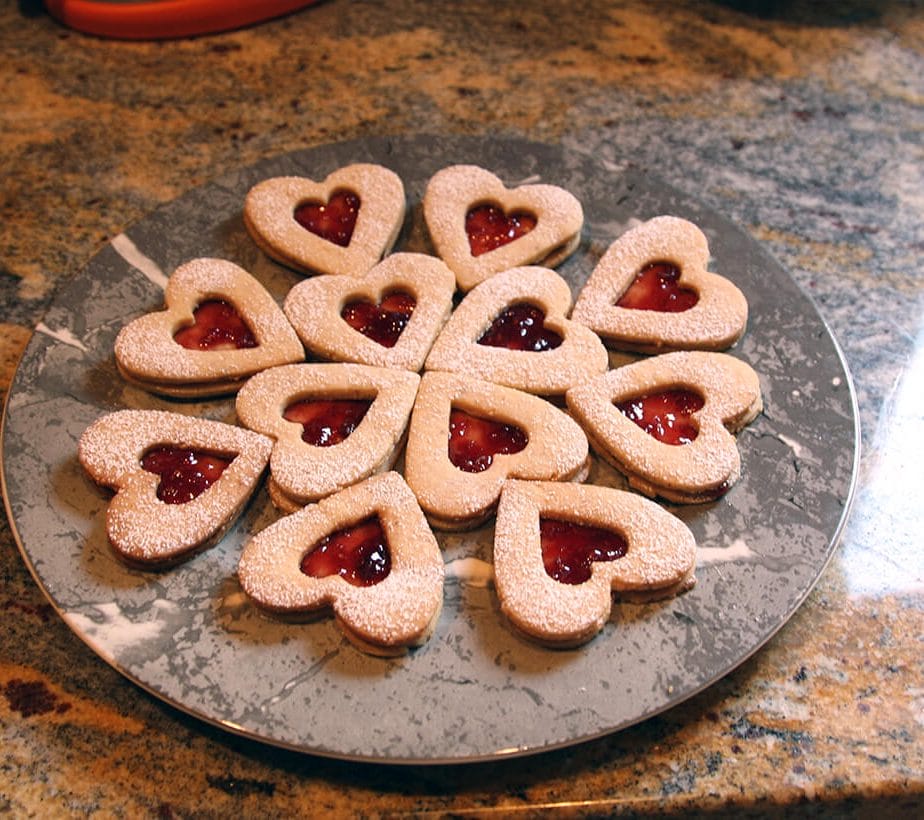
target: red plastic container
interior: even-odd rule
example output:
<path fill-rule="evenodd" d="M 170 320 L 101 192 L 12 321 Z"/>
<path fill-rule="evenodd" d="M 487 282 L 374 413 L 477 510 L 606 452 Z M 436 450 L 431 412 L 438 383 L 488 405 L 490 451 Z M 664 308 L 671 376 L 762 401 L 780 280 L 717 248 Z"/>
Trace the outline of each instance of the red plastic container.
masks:
<path fill-rule="evenodd" d="M 144 40 L 186 37 L 238 28 L 283 15 L 314 3 L 318 0 L 46 0 L 46 6 L 50 14 L 67 26 L 86 33 L 109 38 Z"/>

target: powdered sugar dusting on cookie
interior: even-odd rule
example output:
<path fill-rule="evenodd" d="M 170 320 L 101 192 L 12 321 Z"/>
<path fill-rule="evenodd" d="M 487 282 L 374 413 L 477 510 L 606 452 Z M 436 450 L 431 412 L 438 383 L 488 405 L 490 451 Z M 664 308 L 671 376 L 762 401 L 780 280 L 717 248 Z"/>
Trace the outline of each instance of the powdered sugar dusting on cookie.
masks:
<path fill-rule="evenodd" d="M 284 309 L 306 348 L 324 359 L 419 371 L 433 343 L 451 312 L 455 281 L 453 274 L 441 260 L 417 253 L 394 253 L 363 275 L 346 277 L 332 275 L 316 277 L 297 284 L 286 297 Z M 410 318 L 393 347 L 385 347 L 350 327 L 340 314 L 348 301 L 361 300 L 378 303 L 387 293 L 408 291 L 417 301 Z"/>
<path fill-rule="evenodd" d="M 162 388 L 169 394 L 171 390 L 179 390 L 181 395 L 216 395 L 239 386 L 240 380 L 267 367 L 303 360 L 304 350 L 295 332 L 270 294 L 245 270 L 225 259 L 194 259 L 179 267 L 170 278 L 165 294 L 166 310 L 138 317 L 122 328 L 115 341 L 115 354 L 118 367 L 126 378 L 155 392 Z M 239 312 L 256 339 L 257 346 L 249 348 L 215 351 L 184 348 L 173 339 L 178 329 L 193 323 L 193 312 L 198 305 L 211 298 L 228 301 Z"/>
<path fill-rule="evenodd" d="M 571 306 L 570 289 L 566 281 L 550 269 L 534 266 L 515 268 L 496 274 L 470 291 L 453 313 L 434 345 L 427 359 L 427 369 L 473 374 L 483 379 L 541 395 L 561 395 L 569 388 L 591 377 L 606 372 L 608 362 L 606 349 L 596 335 L 587 328 L 566 318 Z M 562 343 L 556 348 L 540 352 L 511 350 L 506 348 L 481 345 L 478 341 L 494 320 L 509 306 L 526 302 L 540 308 L 545 315 L 544 324 L 562 337 Z"/>
<path fill-rule="evenodd" d="M 255 243 L 271 257 L 306 274 L 361 275 L 378 262 L 392 247 L 403 223 L 406 204 L 403 184 L 398 176 L 381 165 L 359 163 L 337 169 L 320 182 L 302 177 L 276 177 L 257 184 L 248 192 L 244 206 L 244 223 Z M 294 218 L 295 208 L 306 202 L 327 203 L 334 191 L 348 191 L 358 196 L 360 204 L 353 233 L 345 248 L 303 228 Z"/>
<path fill-rule="evenodd" d="M 609 347 L 620 350 L 653 353 L 687 349 L 722 350 L 734 344 L 744 332 L 749 309 L 745 296 L 729 279 L 708 271 L 709 252 L 706 237 L 694 223 L 672 216 L 659 216 L 632 228 L 614 241 L 600 260 L 578 296 L 572 318 L 599 333 Z M 637 274 L 647 265 L 660 263 L 675 265 L 680 272 L 678 287 L 695 292 L 697 300 L 693 306 L 679 312 L 621 307 L 617 303 L 633 283 Z"/>
<path fill-rule="evenodd" d="M 405 476 L 432 524 L 442 529 L 459 530 L 476 526 L 493 511 L 507 477 L 567 481 L 584 474 L 588 451 L 587 439 L 576 422 L 549 402 L 526 393 L 460 374 L 430 371 L 424 374 L 411 420 L 405 458 Z M 456 467 L 449 458 L 448 447 L 449 416 L 454 406 L 478 416 L 518 427 L 527 433 L 528 443 L 519 453 L 496 454 L 490 468 L 478 473 L 468 473 Z"/>
<path fill-rule="evenodd" d="M 729 430 L 736 431 L 755 417 L 762 407 L 758 376 L 747 364 L 726 354 L 701 352 L 676 352 L 646 359 L 609 372 L 568 392 L 566 398 L 569 409 L 585 429 L 594 448 L 608 461 L 626 475 L 631 485 L 648 495 L 656 495 L 683 503 L 696 503 L 715 498 L 725 492 L 739 478 L 740 460 L 736 443 Z M 678 387 L 690 389 L 701 395 L 706 403 L 694 416 L 698 432 L 692 442 L 675 446 L 658 441 L 621 413 L 615 403 Z"/>
<path fill-rule="evenodd" d="M 503 612 L 518 629 L 542 643 L 559 646 L 575 646 L 592 638 L 603 626 L 609 616 L 614 590 L 617 595 L 653 597 L 675 594 L 690 587 L 695 560 L 695 541 L 684 524 L 653 503 L 631 493 L 603 487 L 555 483 L 511 481 L 505 486 L 498 510 L 494 553 L 495 583 Z M 545 570 L 540 544 L 539 525 L 544 516 L 610 529 L 625 538 L 629 548 L 624 556 L 612 561 L 594 563 L 590 580 L 572 585 L 554 580 Z"/>
<path fill-rule="evenodd" d="M 235 407 L 242 424 L 276 439 L 270 464 L 272 478 L 278 490 L 297 505 L 315 500 L 390 467 L 396 458 L 416 397 L 419 379 L 416 373 L 354 364 L 325 364 L 290 365 L 268 370 L 253 377 L 238 394 Z M 303 441 L 301 425 L 283 418 L 284 410 L 296 400 L 307 399 L 366 399 L 372 402 L 363 419 L 346 439 L 330 447 L 314 446 Z"/>
<path fill-rule="evenodd" d="M 437 543 L 407 485 L 398 473 L 388 473 L 365 480 L 283 519 L 264 530 L 245 545 L 238 572 L 243 589 L 260 607 L 288 614 L 306 613 L 330 606 L 348 637 L 367 651 L 386 654 L 425 642 L 429 636 L 442 605 L 443 564 Z M 338 576 L 316 578 L 304 574 L 299 567 L 303 556 L 327 534 L 345 528 L 374 513 L 378 515 L 386 535 L 392 560 L 391 569 L 386 579 L 369 587 L 355 587 Z"/>
<path fill-rule="evenodd" d="M 438 253 L 455 273 L 460 289 L 468 290 L 498 272 L 519 266 L 537 264 L 554 267 L 576 249 L 583 223 L 583 210 L 578 200 L 565 189 L 553 185 L 534 184 L 508 188 L 491 172 L 474 165 L 456 165 L 439 170 L 428 183 L 423 202 L 424 216 L 431 238 Z M 469 209 L 478 204 L 496 204 L 509 214 L 520 210 L 536 216 L 536 228 L 515 240 L 477 257 L 472 255 L 465 227 L 465 216 Z"/>
<path fill-rule="evenodd" d="M 83 467 L 95 481 L 117 491 L 107 510 L 107 532 L 114 547 L 128 560 L 155 564 L 171 562 L 210 545 L 223 534 L 255 489 L 269 458 L 272 441 L 265 436 L 220 422 L 190 417 L 164 411 L 122 410 L 100 418 L 85 431 L 78 442 L 78 457 Z M 159 477 L 142 469 L 140 461 L 147 451 L 162 445 L 226 454 L 234 458 L 215 483 L 191 501 L 181 504 L 166 504 L 156 496 Z"/>

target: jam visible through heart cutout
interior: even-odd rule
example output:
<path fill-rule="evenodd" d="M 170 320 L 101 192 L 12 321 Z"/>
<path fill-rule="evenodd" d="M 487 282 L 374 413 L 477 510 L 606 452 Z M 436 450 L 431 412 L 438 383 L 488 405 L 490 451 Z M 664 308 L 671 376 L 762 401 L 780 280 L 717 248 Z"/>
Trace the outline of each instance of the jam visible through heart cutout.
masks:
<path fill-rule="evenodd" d="M 297 206 L 293 214 L 294 218 L 303 228 L 320 237 L 341 247 L 347 247 L 352 237 L 361 203 L 360 197 L 354 192 L 347 190 L 338 190 L 332 193 L 327 203 L 316 201 L 304 202 Z"/>
<path fill-rule="evenodd" d="M 563 339 L 560 335 L 544 326 L 545 314 L 541 309 L 528 303 L 519 303 L 509 306 L 493 321 L 491 325 L 478 340 L 478 344 L 521 351 L 541 352 L 554 349 L 561 345 Z"/>
<path fill-rule="evenodd" d="M 479 473 L 488 469 L 493 462 L 493 456 L 497 454 L 512 454 L 522 451 L 528 443 L 528 437 L 524 431 L 514 425 L 494 421 L 473 415 L 454 407 L 450 412 L 449 435 L 449 459 L 453 465 L 464 472 Z"/>
<path fill-rule="evenodd" d="M 617 307 L 632 309 L 673 313 L 686 311 L 697 304 L 699 297 L 696 291 L 681 287 L 678 282 L 681 272 L 678 267 L 668 262 L 654 262 L 645 266 L 640 270 L 632 284 L 616 303 Z"/>
<path fill-rule="evenodd" d="M 537 217 L 528 211 L 518 211 L 507 215 L 501 207 L 488 203 L 473 206 L 466 214 L 465 227 L 472 256 L 476 257 L 502 246 L 532 231 L 537 226 Z"/>
<path fill-rule="evenodd" d="M 409 293 L 398 291 L 386 295 L 378 305 L 364 300 L 355 300 L 346 304 L 341 312 L 341 317 L 354 329 L 386 348 L 393 348 L 410 319 L 416 306 L 416 299 Z"/>
<path fill-rule="evenodd" d="M 593 561 L 614 561 L 626 555 L 628 548 L 625 539 L 617 533 L 601 528 L 561 520 L 541 518 L 540 523 L 540 539 L 543 562 L 547 574 L 556 581 L 567 584 L 580 584 L 590 579 Z"/>
<path fill-rule="evenodd" d="M 141 458 L 141 466 L 144 470 L 159 475 L 161 479 L 157 491 L 157 497 L 166 504 L 182 504 L 191 501 L 200 495 L 220 478 L 225 469 L 231 464 L 235 456 L 207 451 L 169 446 L 160 446 L 149 451 Z"/>
<path fill-rule="evenodd" d="M 364 399 L 302 399 L 291 404 L 284 410 L 283 417 L 287 420 L 301 424 L 303 428 L 301 439 L 309 444 L 320 447 L 332 446 L 345 440 L 358 426 L 367 412 L 373 401 Z"/>
<path fill-rule="evenodd" d="M 373 516 L 357 524 L 329 534 L 316 544 L 303 558 L 300 564 L 301 572 L 312 577 L 321 578 L 337 574 L 353 586 L 367 587 L 379 583 L 389 575 L 391 567 L 391 558 L 388 543 L 378 516 Z"/>
<path fill-rule="evenodd" d="M 232 304 L 220 299 L 205 300 L 197 306 L 193 313 L 194 322 L 175 333 L 174 340 L 186 349 L 215 351 L 254 348 L 259 346 L 251 330 Z"/>
<path fill-rule="evenodd" d="M 639 397 L 616 403 L 616 407 L 627 417 L 657 440 L 670 445 L 682 445 L 692 442 L 698 434 L 698 428 L 691 416 L 704 406 L 704 398 L 692 390 L 678 388 Z"/>

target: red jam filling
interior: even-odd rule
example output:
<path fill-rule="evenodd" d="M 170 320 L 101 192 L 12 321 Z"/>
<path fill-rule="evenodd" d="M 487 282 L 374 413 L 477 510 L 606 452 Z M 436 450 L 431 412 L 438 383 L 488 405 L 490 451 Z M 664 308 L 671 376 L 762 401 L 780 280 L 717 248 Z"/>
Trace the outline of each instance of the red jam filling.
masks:
<path fill-rule="evenodd" d="M 387 577 L 391 568 L 391 558 L 387 539 L 377 516 L 373 516 L 355 525 L 329 534 L 316 544 L 303 558 L 300 564 L 301 572 L 312 577 L 321 578 L 333 575 L 338 575 L 354 586 L 367 587 L 379 583 Z"/>
<path fill-rule="evenodd" d="M 682 445 L 692 442 L 698 434 L 698 427 L 690 416 L 704 406 L 704 399 L 697 392 L 679 388 L 651 394 L 616 403 L 616 407 L 631 420 L 657 440 L 670 445 Z"/>
<path fill-rule="evenodd" d="M 544 566 L 548 575 L 558 582 L 569 584 L 581 584 L 591 577 L 592 563 L 596 561 L 614 561 L 628 553 L 625 539 L 617 533 L 601 528 L 559 520 L 542 518 L 540 522 L 540 541 Z"/>
<path fill-rule="evenodd" d="M 168 504 L 182 504 L 195 499 L 219 479 L 223 472 L 234 460 L 234 456 L 206 451 L 170 446 L 160 446 L 149 451 L 141 458 L 141 465 L 144 470 L 159 475 L 161 479 L 157 491 L 157 498 Z"/>
<path fill-rule="evenodd" d="M 481 204 L 470 209 L 466 214 L 465 227 L 472 256 L 478 256 L 502 246 L 530 232 L 536 227 L 537 219 L 531 212 L 519 211 L 507 215 L 502 208 L 492 204 Z"/>
<path fill-rule="evenodd" d="M 195 350 L 231 350 L 257 347 L 257 342 L 252 332 L 232 304 L 223 300 L 213 299 L 204 301 L 197 306 L 193 314 L 193 324 L 182 328 L 174 334 L 174 340 L 185 348 Z"/>
<path fill-rule="evenodd" d="M 358 427 L 373 401 L 365 399 L 303 399 L 290 404 L 283 413 L 285 419 L 303 425 L 302 440 L 311 445 L 322 447 L 332 446 L 343 441 Z"/>
<path fill-rule="evenodd" d="M 394 347 L 411 317 L 416 306 L 416 299 L 406 292 L 395 292 L 385 296 L 379 304 L 358 300 L 347 303 L 341 311 L 341 317 L 354 329 L 381 345 L 388 348 Z"/>
<path fill-rule="evenodd" d="M 679 268 L 669 262 L 655 262 L 644 266 L 628 289 L 616 303 L 617 307 L 673 313 L 687 311 L 699 301 L 697 292 L 680 286 L 678 282 L 681 272 Z"/>
<path fill-rule="evenodd" d="M 343 248 L 349 245 L 355 226 L 361 202 L 358 195 L 349 190 L 338 190 L 331 195 L 327 203 L 312 201 L 302 203 L 295 210 L 293 215 L 297 223 L 312 233 Z"/>
<path fill-rule="evenodd" d="M 496 454 L 512 454 L 522 451 L 528 443 L 528 438 L 525 432 L 516 426 L 486 419 L 470 414 L 454 407 L 450 414 L 448 449 L 450 461 L 456 467 L 466 472 L 475 473 L 483 472 L 490 467 Z"/>
<path fill-rule="evenodd" d="M 520 351 L 542 352 L 556 348 L 562 343 L 562 337 L 544 326 L 545 313 L 539 307 L 526 303 L 519 303 L 508 306 L 495 320 L 479 339 L 478 344 Z"/>

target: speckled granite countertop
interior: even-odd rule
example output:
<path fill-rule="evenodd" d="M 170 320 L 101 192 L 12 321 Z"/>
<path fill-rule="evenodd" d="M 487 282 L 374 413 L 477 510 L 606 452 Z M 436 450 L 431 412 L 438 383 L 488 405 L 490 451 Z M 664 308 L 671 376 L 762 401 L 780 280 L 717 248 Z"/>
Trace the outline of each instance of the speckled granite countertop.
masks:
<path fill-rule="evenodd" d="M 105 243 L 158 206 L 237 167 L 306 146 L 364 136 L 423 132 L 526 137 L 648 169 L 737 222 L 784 264 L 815 302 L 842 347 L 855 381 L 864 444 L 856 496 L 838 552 L 804 605 L 767 646 L 720 682 L 685 703 L 621 733 L 559 751 L 489 764 L 413 767 L 348 763 L 279 750 L 208 727 L 147 695 L 101 661 L 58 619 L 27 571 L 5 517 L 0 524 L 0 811 L 16 816 L 286 816 L 326 811 L 356 814 L 558 812 L 574 815 L 709 812 L 732 815 L 807 814 L 909 816 L 924 810 L 924 602 L 921 411 L 924 388 L 924 290 L 918 260 L 924 246 L 924 7 L 920 3 L 628 2 L 617 3 L 457 4 L 438 13 L 428 2 L 330 2 L 248 30 L 178 42 L 106 42 L 67 31 L 47 17 L 6 4 L 0 10 L 0 142 L 2 173 L 0 236 L 0 389 L 7 392 L 18 358 L 59 284 L 80 270 Z"/>

